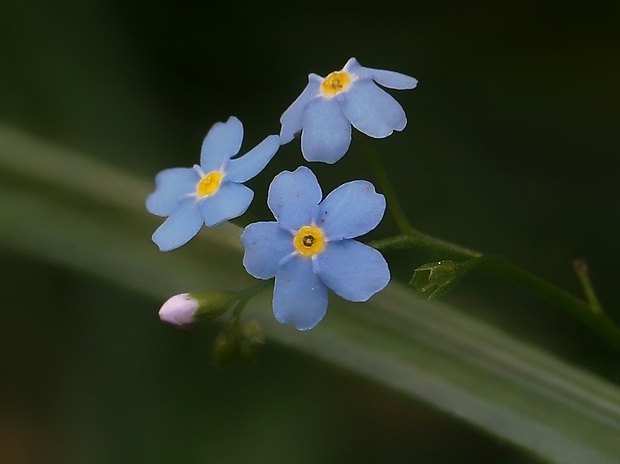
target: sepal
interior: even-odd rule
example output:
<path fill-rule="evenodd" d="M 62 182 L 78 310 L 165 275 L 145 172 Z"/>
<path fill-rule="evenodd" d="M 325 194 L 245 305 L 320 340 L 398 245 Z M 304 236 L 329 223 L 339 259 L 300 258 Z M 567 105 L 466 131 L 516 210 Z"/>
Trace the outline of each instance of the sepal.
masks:
<path fill-rule="evenodd" d="M 265 337 L 257 321 L 253 319 L 241 326 L 238 317 L 234 317 L 228 321 L 217 336 L 213 344 L 211 354 L 211 360 L 214 365 L 218 367 L 227 367 L 238 361 L 247 364 L 254 364 L 258 361 L 260 345 L 264 343 Z"/>

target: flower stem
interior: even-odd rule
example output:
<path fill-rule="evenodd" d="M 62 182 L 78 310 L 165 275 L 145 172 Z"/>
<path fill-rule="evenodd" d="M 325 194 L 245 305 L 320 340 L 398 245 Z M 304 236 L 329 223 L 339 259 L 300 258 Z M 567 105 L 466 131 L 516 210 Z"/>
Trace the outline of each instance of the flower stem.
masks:
<path fill-rule="evenodd" d="M 367 140 L 364 137 L 363 144 L 368 159 L 387 200 L 388 208 L 401 232 L 406 233 L 413 230 L 391 184 L 378 154 Z"/>
<path fill-rule="evenodd" d="M 515 283 L 559 307 L 588 326 L 611 346 L 620 352 L 620 328 L 603 311 L 591 284 L 585 263 L 582 267 L 576 262 L 575 268 L 587 298 L 587 303 L 550 283 L 498 256 L 485 255 L 477 251 L 430 236 L 415 229 L 411 226 L 391 184 L 377 152 L 366 139 L 362 138 L 364 148 L 368 159 L 387 200 L 388 207 L 401 233 L 393 237 L 370 242 L 369 245 L 381 251 L 387 251 L 414 248 L 422 249 L 436 253 L 443 257 L 462 260 L 469 270 L 479 267 Z"/>
<path fill-rule="evenodd" d="M 620 328 L 602 310 L 587 276 L 580 275 L 588 299 L 587 303 L 554 285 L 498 256 L 484 254 L 427 235 L 417 231 L 409 234 L 403 234 L 368 243 L 373 247 L 382 251 L 388 251 L 412 248 L 425 249 L 449 258 L 464 260 L 470 270 L 476 267 L 480 267 L 491 273 L 514 283 L 528 290 L 559 307 L 589 327 L 611 346 L 620 352 Z"/>
<path fill-rule="evenodd" d="M 597 297 L 590 279 L 587 264 L 584 259 L 574 260 L 573 266 L 582 286 L 590 308 L 595 313 L 602 313 L 603 311 L 602 307 Z"/>
<path fill-rule="evenodd" d="M 552 302 L 572 315 L 588 326 L 616 350 L 620 352 L 620 330 L 614 321 L 600 310 L 596 311 L 592 306 L 550 283 L 512 264 L 500 257 L 495 257 L 487 262 L 484 267 L 495 274 L 506 278 L 532 291 L 548 301 Z M 601 308 L 597 301 L 597 308 Z"/>
<path fill-rule="evenodd" d="M 370 242 L 369 245 L 381 251 L 388 251 L 412 248 L 420 248 L 443 255 L 447 258 L 460 259 L 464 260 L 467 259 L 481 258 L 483 254 L 474 250 L 428 235 L 412 228 L 408 231 L 396 236 Z"/>
<path fill-rule="evenodd" d="M 270 286 L 271 282 L 270 280 L 264 280 L 238 291 L 239 299 L 232 308 L 233 318 L 239 318 L 242 312 L 245 308 L 249 300 L 266 289 Z"/>
<path fill-rule="evenodd" d="M 266 289 L 272 284 L 271 280 L 261 280 L 255 284 L 250 286 L 243 289 L 238 292 L 240 299 L 244 300 L 248 300 L 260 293 Z"/>

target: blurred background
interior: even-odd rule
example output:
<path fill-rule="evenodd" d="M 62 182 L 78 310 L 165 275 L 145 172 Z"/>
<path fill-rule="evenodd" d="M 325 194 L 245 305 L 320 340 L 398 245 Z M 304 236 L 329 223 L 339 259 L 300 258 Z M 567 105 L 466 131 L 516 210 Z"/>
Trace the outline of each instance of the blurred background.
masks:
<path fill-rule="evenodd" d="M 101 160 L 150 181 L 160 169 L 197 163 L 202 138 L 212 124 L 235 114 L 245 125 L 244 150 L 279 130 L 279 116 L 304 88 L 310 71 L 325 76 L 353 56 L 366 66 L 403 72 L 420 80 L 416 90 L 393 92 L 410 119 L 404 132 L 374 143 L 416 228 L 481 251 L 499 254 L 578 295 L 582 294 L 572 268 L 573 259 L 586 258 L 599 296 L 611 317 L 620 322 L 620 311 L 614 298 L 619 250 L 618 121 L 620 71 L 617 2 L 533 2 L 383 2 L 379 4 L 248 2 L 89 0 L 1 0 L 0 5 L 0 122 Z M 76 271 L 0 246 L 0 399 L 0 462 L 7 464 L 56 463 L 78 464 L 256 462 L 290 463 L 390 462 L 529 463 L 536 459 L 450 417 L 321 362 L 267 341 L 257 366 L 216 369 L 209 362 L 209 349 L 217 327 L 182 332 L 160 322 L 156 314 L 161 303 Z M 444 300 L 611 380 L 620 381 L 617 358 L 602 342 L 555 308 L 512 285 L 483 273 L 472 273 Z M 362 178 L 375 180 L 355 137 L 351 150 L 336 167 L 312 165 L 327 192 L 345 181 Z M 263 175 L 249 182 L 260 200 L 275 173 L 305 164 L 297 142 L 284 146 Z M 394 278 L 407 283 L 415 267 L 441 257 L 409 252 L 388 255 Z M 397 231 L 389 216 L 368 238 L 384 237 Z M 255 201 L 250 212 L 264 219 L 271 218 L 265 204 Z"/>

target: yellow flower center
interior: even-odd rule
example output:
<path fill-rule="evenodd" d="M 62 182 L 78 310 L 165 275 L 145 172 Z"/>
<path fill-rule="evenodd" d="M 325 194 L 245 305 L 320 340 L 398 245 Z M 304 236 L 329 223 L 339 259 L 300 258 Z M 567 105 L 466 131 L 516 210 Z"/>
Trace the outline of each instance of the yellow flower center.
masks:
<path fill-rule="evenodd" d="M 342 71 L 337 72 L 332 72 L 325 78 L 321 84 L 321 90 L 323 94 L 329 96 L 333 96 L 342 91 L 346 90 L 350 86 L 351 82 L 351 77 L 349 73 Z"/>
<path fill-rule="evenodd" d="M 326 243 L 324 235 L 320 228 L 313 226 L 302 226 L 293 239 L 294 246 L 297 252 L 303 256 L 310 257 L 323 251 Z"/>
<path fill-rule="evenodd" d="M 197 195 L 201 198 L 205 196 L 212 195 L 217 192 L 220 186 L 223 177 L 223 173 L 219 171 L 214 171 L 207 174 L 198 182 L 197 187 Z"/>

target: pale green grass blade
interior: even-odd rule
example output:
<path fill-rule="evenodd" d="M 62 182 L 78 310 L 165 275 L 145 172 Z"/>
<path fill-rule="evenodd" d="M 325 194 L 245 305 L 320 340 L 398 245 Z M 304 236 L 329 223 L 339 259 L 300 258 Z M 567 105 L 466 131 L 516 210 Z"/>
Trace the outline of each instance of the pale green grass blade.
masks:
<path fill-rule="evenodd" d="M 474 318 L 438 302 L 416 300 L 406 286 L 394 283 L 366 304 L 351 304 L 332 296 L 328 318 L 315 330 L 303 333 L 277 323 L 271 315 L 270 295 L 264 294 L 252 301 L 247 311 L 260 321 L 270 339 L 328 361 L 464 420 L 547 461 L 561 463 L 611 463 L 620 462 L 620 388 L 535 347 L 529 346 Z M 201 232 L 199 239 L 176 252 L 160 253 L 148 238 L 160 220 L 149 216 L 142 205 L 152 186 L 85 157 L 79 156 L 6 128 L 0 130 L 0 239 L 3 246 L 103 278 L 159 299 L 186 290 L 244 286 L 252 282 L 241 266 L 240 230 L 230 224 Z M 48 195 L 30 187 L 45 184 Z M 72 194 L 81 201 L 70 201 Z"/>

